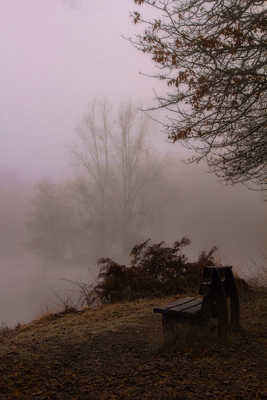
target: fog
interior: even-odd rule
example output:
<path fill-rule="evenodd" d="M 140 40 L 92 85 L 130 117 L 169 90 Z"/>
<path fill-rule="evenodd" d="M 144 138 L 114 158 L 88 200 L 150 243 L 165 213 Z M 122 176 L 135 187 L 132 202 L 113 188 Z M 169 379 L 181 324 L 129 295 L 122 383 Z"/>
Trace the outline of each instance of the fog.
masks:
<path fill-rule="evenodd" d="M 215 244 L 218 248 L 218 262 L 232 265 L 241 276 L 247 277 L 259 272 L 266 256 L 267 221 L 266 204 L 262 194 L 240 186 L 230 187 L 224 185 L 208 172 L 205 164 L 186 165 L 182 162 L 188 155 L 181 145 L 169 144 L 159 125 L 151 121 L 146 124 L 147 135 L 145 143 L 139 153 L 137 167 L 133 171 L 135 184 L 142 189 L 130 207 L 120 194 L 126 180 L 119 162 L 124 153 L 113 153 L 122 142 L 119 110 L 131 102 L 138 107 L 152 105 L 156 93 L 162 90 L 162 84 L 144 76 L 138 72 L 152 74 L 153 67 L 149 59 L 135 50 L 121 35 L 130 36 L 136 31 L 129 18 L 130 11 L 134 9 L 133 1 L 119 0 L 115 3 L 102 0 L 91 2 L 84 0 L 22 0 L 17 3 L 4 0 L 0 3 L 1 34 L 0 38 L 1 62 L 0 127 L 0 321 L 11 326 L 19 322 L 26 322 L 36 318 L 48 309 L 52 311 L 60 307 L 58 295 L 70 294 L 75 297 L 77 293 L 66 291 L 73 287 L 65 279 L 91 281 L 96 277 L 96 261 L 99 256 L 109 256 L 126 263 L 128 249 L 137 241 L 150 237 L 154 240 L 174 241 L 186 235 L 192 242 L 187 255 L 194 258 L 203 250 L 208 250 Z M 109 125 L 115 139 L 107 166 L 109 171 L 103 178 L 110 197 L 106 197 L 104 210 L 93 208 L 94 201 L 98 205 L 99 189 L 73 153 L 74 146 L 79 145 L 80 156 L 84 148 L 76 131 L 95 98 L 109 105 Z M 55 223 L 54 236 L 46 242 L 43 219 L 49 215 Z M 131 124 L 133 142 L 141 131 L 138 127 L 142 117 L 140 111 Z M 103 132 L 103 119 L 99 113 L 96 118 L 97 132 Z M 99 216 L 93 228 L 88 228 L 89 216 Z M 125 238 L 125 228 L 131 226 L 127 235 L 128 242 L 122 245 L 120 238 Z M 125 216 L 114 206 L 124 204 Z M 86 201 L 86 191 L 89 187 L 92 201 Z M 54 201 L 44 203 L 52 196 Z M 51 256 L 52 246 L 56 253 Z M 55 241 L 60 242 L 55 250 Z"/>

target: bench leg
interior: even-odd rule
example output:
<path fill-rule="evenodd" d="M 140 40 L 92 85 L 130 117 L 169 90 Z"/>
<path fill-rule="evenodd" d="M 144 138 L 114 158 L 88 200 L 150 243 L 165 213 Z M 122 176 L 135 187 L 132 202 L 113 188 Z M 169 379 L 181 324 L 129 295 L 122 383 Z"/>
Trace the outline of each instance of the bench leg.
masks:
<path fill-rule="evenodd" d="M 162 328 L 163 332 L 164 342 L 169 342 L 174 340 L 176 335 L 176 322 L 174 319 L 162 314 Z"/>
<path fill-rule="evenodd" d="M 180 343 L 184 343 L 188 340 L 188 336 L 190 338 L 192 334 L 192 325 L 190 321 L 186 321 L 178 320 L 172 317 L 162 315 L 162 323 L 164 342 L 165 344 Z"/>

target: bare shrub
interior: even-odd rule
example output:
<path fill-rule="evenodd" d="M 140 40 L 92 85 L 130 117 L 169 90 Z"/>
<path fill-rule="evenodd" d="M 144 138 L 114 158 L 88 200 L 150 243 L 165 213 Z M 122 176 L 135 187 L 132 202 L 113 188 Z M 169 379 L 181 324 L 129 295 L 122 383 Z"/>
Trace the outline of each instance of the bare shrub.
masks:
<path fill-rule="evenodd" d="M 215 264 L 213 255 L 216 250 L 214 246 L 208 253 L 202 252 L 196 262 L 189 262 L 182 249 L 190 244 L 190 240 L 185 237 L 176 242 L 171 246 L 166 246 L 164 242 L 150 244 L 150 239 L 138 245 L 134 246 L 130 254 L 130 266 L 121 265 L 109 258 L 101 258 L 98 263 L 100 270 L 98 277 L 99 281 L 94 290 L 99 299 L 105 303 L 141 298 L 171 295 L 184 292 L 190 290 L 195 291 L 198 289 L 202 274 L 203 267 Z"/>
<path fill-rule="evenodd" d="M 62 310 L 58 313 L 55 313 L 55 315 L 57 314 L 61 314 L 74 313 L 78 312 L 78 310 L 77 303 L 73 300 L 72 296 L 65 293 L 62 295 L 59 294 L 54 292 L 54 294 L 58 300 L 59 301 L 59 305 Z"/>
<path fill-rule="evenodd" d="M 95 290 L 94 284 L 88 284 L 84 282 L 75 281 L 66 279 L 64 280 L 66 281 L 77 287 L 79 295 L 76 305 L 77 308 L 90 307 L 97 305 L 99 302 L 98 296 Z"/>
<path fill-rule="evenodd" d="M 250 286 L 257 288 L 266 288 L 267 286 L 267 254 L 263 254 L 261 263 L 252 262 L 253 266 L 253 271 L 257 271 L 257 274 L 250 278 L 249 281 Z"/>

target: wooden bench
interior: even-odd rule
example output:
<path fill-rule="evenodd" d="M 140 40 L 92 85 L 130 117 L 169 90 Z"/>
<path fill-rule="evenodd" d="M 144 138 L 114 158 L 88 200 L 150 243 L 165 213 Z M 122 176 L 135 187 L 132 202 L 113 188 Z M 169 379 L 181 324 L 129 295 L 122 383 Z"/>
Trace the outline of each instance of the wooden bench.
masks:
<path fill-rule="evenodd" d="M 154 308 L 153 312 L 162 314 L 162 319 L 163 333 L 165 338 L 172 334 L 178 323 L 188 323 L 192 325 L 207 327 L 211 321 L 215 322 L 218 336 L 225 336 L 232 331 L 238 331 L 240 328 L 240 307 L 239 298 L 231 266 L 216 267 L 216 266 L 204 267 L 202 281 L 200 285 L 199 294 L 202 296 L 180 298 L 175 302 Z"/>

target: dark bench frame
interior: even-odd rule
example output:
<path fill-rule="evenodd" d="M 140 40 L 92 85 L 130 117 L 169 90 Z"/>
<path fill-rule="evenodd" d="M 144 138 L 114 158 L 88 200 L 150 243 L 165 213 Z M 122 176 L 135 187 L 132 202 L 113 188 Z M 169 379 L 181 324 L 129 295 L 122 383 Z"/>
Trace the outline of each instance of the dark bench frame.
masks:
<path fill-rule="evenodd" d="M 187 322 L 193 325 L 204 326 L 208 326 L 212 318 L 217 322 L 217 334 L 221 337 L 225 336 L 232 331 L 236 331 L 240 330 L 240 305 L 239 298 L 231 266 L 216 267 L 216 266 L 204 267 L 203 274 L 203 279 L 200 285 L 199 294 L 202 296 L 181 298 L 174 302 L 166 305 L 154 308 L 153 312 L 162 314 L 162 320 L 163 332 L 165 339 L 174 330 L 177 323 L 183 323 Z"/>

